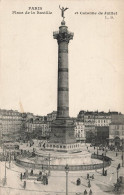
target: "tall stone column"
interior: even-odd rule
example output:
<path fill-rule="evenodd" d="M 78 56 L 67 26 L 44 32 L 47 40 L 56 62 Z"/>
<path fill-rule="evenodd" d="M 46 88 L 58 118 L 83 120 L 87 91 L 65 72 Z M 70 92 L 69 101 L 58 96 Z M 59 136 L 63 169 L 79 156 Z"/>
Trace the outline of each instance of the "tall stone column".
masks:
<path fill-rule="evenodd" d="M 53 33 L 54 40 L 55 39 L 57 39 L 58 45 L 58 80 L 57 99 L 57 116 L 56 120 L 52 121 L 51 126 L 51 130 L 50 143 L 54 143 L 59 144 L 59 146 L 64 147 L 60 144 L 71 144 L 76 143 L 76 140 L 74 136 L 74 124 L 73 120 L 69 118 L 69 84 L 68 65 L 68 45 L 70 40 L 73 39 L 73 33 L 69 32 L 67 26 L 65 26 L 65 22 L 63 21 L 62 21 L 58 31 Z M 66 148 L 62 150 L 69 150 L 65 147 L 67 146 L 63 146 Z"/>
<path fill-rule="evenodd" d="M 69 32 L 67 26 L 65 26 L 65 22 L 63 21 L 62 20 L 61 25 L 59 28 L 59 32 L 54 32 L 53 35 L 54 39 L 57 39 L 58 45 L 58 91 L 57 96 L 58 94 L 57 101 L 57 118 L 68 118 L 69 116 L 69 92 L 68 69 L 68 45 L 70 40 L 73 39 L 73 33 Z"/>

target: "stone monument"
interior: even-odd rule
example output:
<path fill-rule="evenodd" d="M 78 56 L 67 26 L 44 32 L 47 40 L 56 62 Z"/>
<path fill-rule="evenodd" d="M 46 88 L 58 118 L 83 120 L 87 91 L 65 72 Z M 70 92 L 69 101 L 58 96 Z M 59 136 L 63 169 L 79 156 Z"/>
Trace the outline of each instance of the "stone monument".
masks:
<path fill-rule="evenodd" d="M 65 25 L 64 16 L 64 11 L 68 9 L 63 7 L 61 8 L 60 8 L 62 13 L 61 14 L 63 18 L 61 25 L 59 28 L 59 31 L 53 32 L 53 38 L 57 40 L 58 44 L 58 80 L 57 99 L 57 116 L 56 120 L 53 121 L 51 125 L 51 129 L 50 144 L 47 145 L 47 149 L 48 148 L 52 150 L 63 151 L 73 150 L 77 148 L 78 146 L 76 143 L 76 139 L 74 135 L 74 124 L 73 120 L 69 117 L 69 76 L 68 57 L 68 51 L 69 41 L 73 39 L 74 34 L 68 31 L 68 27 Z"/>

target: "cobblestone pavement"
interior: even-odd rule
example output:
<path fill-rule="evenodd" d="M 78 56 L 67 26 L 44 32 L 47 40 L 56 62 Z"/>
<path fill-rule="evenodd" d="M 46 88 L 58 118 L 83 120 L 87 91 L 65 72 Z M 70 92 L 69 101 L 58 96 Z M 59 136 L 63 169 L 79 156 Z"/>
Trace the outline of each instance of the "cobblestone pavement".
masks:
<path fill-rule="evenodd" d="M 6 173 L 7 175 L 7 183 L 4 187 L 1 180 L 4 178 L 5 162 L 0 162 L 0 194 L 5 195 L 30 195 L 42 195 L 65 195 L 66 187 L 66 179 L 65 172 L 59 171 L 51 171 L 51 174 L 48 179 L 48 185 L 43 185 L 43 184 L 39 182 L 39 183 L 34 180 L 27 180 L 26 183 L 26 187 L 24 191 L 23 184 L 24 181 L 20 181 L 20 172 L 24 173 L 25 169 L 21 167 L 15 166 L 17 165 L 13 162 L 12 161 L 11 166 L 9 169 L 9 165 L 8 162 L 6 163 L 7 169 Z M 116 152 L 112 151 L 108 151 L 106 155 L 112 158 L 112 162 L 111 166 L 107 168 L 107 176 L 102 176 L 102 169 L 95 170 L 91 171 L 69 172 L 68 175 L 68 194 L 77 195 L 83 195 L 84 193 L 85 188 L 89 194 L 90 189 L 92 190 L 93 194 L 94 195 L 109 195 L 114 194 L 113 187 L 117 180 L 117 167 L 119 163 L 122 164 L 121 157 L 121 152 L 118 152 L 118 156 L 116 158 Z M 91 188 L 88 188 L 88 180 L 86 179 L 87 175 L 88 172 L 90 176 L 94 173 L 94 179 L 90 179 L 91 187 Z M 124 169 L 122 166 L 119 170 L 118 176 L 120 176 L 124 175 Z M 89 149 L 91 153 L 96 153 L 96 148 L 92 147 L 88 147 L 88 151 Z M 81 185 L 77 186 L 76 183 L 77 178 L 80 178 L 81 182 Z M 38 170 L 34 170 L 34 173 L 38 173 Z M 102 154 L 102 151 L 99 151 L 99 154 Z M 119 192 L 118 194 L 124 194 Z"/>

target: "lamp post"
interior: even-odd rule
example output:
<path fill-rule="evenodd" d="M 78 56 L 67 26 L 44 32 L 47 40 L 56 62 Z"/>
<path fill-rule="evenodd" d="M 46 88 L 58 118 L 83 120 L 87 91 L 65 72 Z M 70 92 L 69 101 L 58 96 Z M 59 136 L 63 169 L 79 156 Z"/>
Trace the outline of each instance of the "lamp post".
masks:
<path fill-rule="evenodd" d="M 104 152 L 103 154 L 103 177 L 104 175 Z"/>
<path fill-rule="evenodd" d="M 97 159 L 98 157 L 98 144 L 97 146 Z"/>
<path fill-rule="evenodd" d="M 6 170 L 6 162 L 7 158 L 6 160 L 7 157 L 5 155 L 5 175 L 3 179 L 3 186 L 7 184 L 7 183 Z"/>
<path fill-rule="evenodd" d="M 9 148 L 9 168 L 11 168 L 11 163 L 10 165 L 11 161 L 11 152 Z"/>
<path fill-rule="evenodd" d="M 6 158 L 5 160 L 5 182 L 6 180 Z"/>
<path fill-rule="evenodd" d="M 49 154 L 49 177 L 50 175 L 50 152 Z"/>
<path fill-rule="evenodd" d="M 4 143 L 2 144 L 3 148 L 3 156 L 4 154 Z"/>
<path fill-rule="evenodd" d="M 69 167 L 67 163 L 65 167 L 66 177 L 66 195 L 68 195 L 68 177 Z"/>
<path fill-rule="evenodd" d="M 124 167 L 124 139 L 122 137 L 122 167 Z"/>
<path fill-rule="evenodd" d="M 119 167 L 117 167 L 117 183 L 118 181 L 118 177 Z"/>
<path fill-rule="evenodd" d="M 98 141 L 97 138 L 95 142 L 97 146 L 97 159 L 98 157 Z"/>

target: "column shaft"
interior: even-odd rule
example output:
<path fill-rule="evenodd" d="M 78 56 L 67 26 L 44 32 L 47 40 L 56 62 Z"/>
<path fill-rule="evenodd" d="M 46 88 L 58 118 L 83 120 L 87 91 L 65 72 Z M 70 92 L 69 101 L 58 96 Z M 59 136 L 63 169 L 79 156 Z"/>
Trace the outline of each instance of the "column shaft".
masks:
<path fill-rule="evenodd" d="M 57 117 L 61 118 L 65 117 L 69 117 L 69 94 L 68 77 L 68 44 L 65 40 L 64 42 L 60 42 L 58 45 L 58 96 L 57 101 L 58 99 L 57 104 Z"/>

